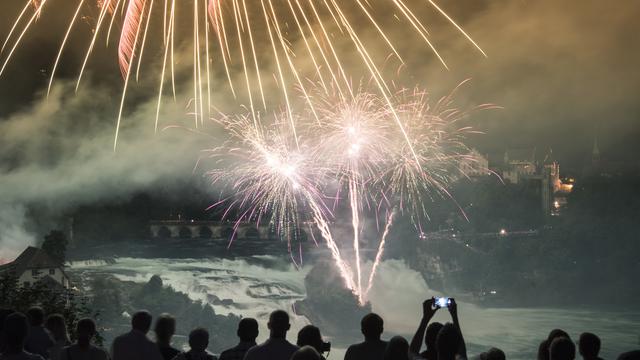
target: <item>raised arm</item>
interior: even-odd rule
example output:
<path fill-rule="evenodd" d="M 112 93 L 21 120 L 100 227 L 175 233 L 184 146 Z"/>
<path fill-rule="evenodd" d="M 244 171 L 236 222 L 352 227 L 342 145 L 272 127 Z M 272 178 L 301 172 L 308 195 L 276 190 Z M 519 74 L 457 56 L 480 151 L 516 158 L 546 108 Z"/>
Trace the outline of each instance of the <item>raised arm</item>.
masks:
<path fill-rule="evenodd" d="M 448 308 L 452 318 L 453 323 L 457 330 L 460 336 L 460 342 L 458 350 L 458 354 L 465 359 L 467 359 L 467 354 L 466 345 L 460 325 L 458 317 L 457 308 L 457 304 L 455 299 L 451 298 L 451 303 Z"/>
<path fill-rule="evenodd" d="M 421 346 L 425 335 L 425 331 L 427 326 L 429 322 L 432 318 L 437 310 L 437 307 L 434 306 L 434 300 L 432 297 L 431 299 L 425 300 L 422 305 L 423 315 L 418 327 L 411 341 L 409 350 L 411 355 L 419 355 Z"/>

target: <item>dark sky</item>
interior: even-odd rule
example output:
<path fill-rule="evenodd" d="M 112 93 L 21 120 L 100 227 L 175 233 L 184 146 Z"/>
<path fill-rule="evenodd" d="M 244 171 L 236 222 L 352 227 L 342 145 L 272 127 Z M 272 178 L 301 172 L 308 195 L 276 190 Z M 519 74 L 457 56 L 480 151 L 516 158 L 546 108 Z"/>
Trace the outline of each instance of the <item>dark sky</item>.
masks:
<path fill-rule="evenodd" d="M 487 133 L 469 140 L 482 151 L 499 154 L 507 148 L 537 147 L 541 151 L 552 148 L 563 169 L 580 170 L 597 134 L 604 157 L 637 163 L 640 104 L 640 48 L 637 38 L 640 33 L 640 4 L 637 0 L 603 1 L 565 0 L 442 0 L 438 2 L 481 46 L 489 57 L 485 58 L 425 0 L 405 0 L 425 25 L 450 68 L 446 70 L 410 26 L 398 22 L 390 1 L 374 0 L 372 12 L 404 58 L 405 66 L 391 59 L 385 67 L 387 80 L 398 87 L 423 87 L 439 98 L 467 78 L 473 79 L 457 95 L 460 105 L 494 103 L 505 108 L 473 115 L 472 125 Z M 153 133 L 161 38 L 155 34 L 150 37 L 140 83 L 133 84 L 125 112 L 122 147 L 114 154 L 111 147 L 122 84 L 113 37 L 109 48 L 102 37 L 90 61 L 85 81 L 75 95 L 73 80 L 77 77 L 97 13 L 95 6 L 86 6 L 64 53 L 52 95 L 46 102 L 43 95 L 55 56 L 77 1 L 49 0 L 40 19 L 26 36 L 0 79 L 0 196 L 8 205 L 0 216 L 0 229 L 24 220 L 23 204 L 37 202 L 53 208 L 126 196 L 134 191 L 187 176 L 208 140 L 180 131 Z M 189 119 L 189 42 L 177 42 L 178 96 L 174 103 L 167 95 L 160 125 L 185 124 Z M 371 25 L 354 11 L 350 16 L 374 58 L 381 64 L 390 52 Z M 212 104 L 220 109 L 239 109 L 246 99 L 233 100 L 219 64 L 214 62 L 216 84 Z M 354 80 L 364 75 L 360 61 L 350 42 L 336 35 L 336 47 Z M 0 2 L 0 38 L 4 39 L 25 0 L 5 0 Z M 282 100 L 269 75 L 266 81 L 268 100 L 274 104 Z M 189 39 L 190 25 L 187 20 L 178 30 L 178 39 Z M 231 68 L 235 81 L 242 83 L 242 69 L 237 62 Z M 296 60 L 304 76 L 310 61 L 301 55 Z M 17 225 L 12 238 L 29 238 L 23 227 Z M 302 54 L 300 39 L 291 39 L 296 53 Z M 268 74 L 275 64 L 265 58 L 263 66 Z M 258 52 L 268 53 L 269 47 L 262 43 Z M 190 12 L 182 9 L 179 15 L 185 20 Z M 0 56 L 2 63 L 7 56 L 7 48 Z M 346 8 L 356 9 L 343 0 Z M 188 1 L 177 3 L 188 7 Z"/>
<path fill-rule="evenodd" d="M 632 0 L 614 2 L 570 0 L 552 1 L 443 0 L 439 3 L 482 47 L 489 56 L 484 58 L 424 0 L 406 1 L 427 27 L 435 44 L 449 65 L 451 70 L 446 70 L 410 27 L 383 14 L 397 13 L 386 1 L 376 1 L 374 12 L 407 63 L 398 76 L 394 74 L 398 64 L 392 64 L 389 79 L 399 86 L 421 86 L 438 95 L 444 94 L 464 79 L 471 78 L 472 82 L 459 96 L 461 100 L 473 104 L 489 102 L 503 106 L 505 110 L 477 115 L 475 125 L 488 134 L 472 141 L 483 150 L 500 152 L 505 147 L 524 147 L 553 148 L 555 155 L 569 167 L 580 167 L 597 133 L 603 153 L 615 159 L 638 151 L 636 138 L 640 133 L 638 122 L 640 87 L 640 47 L 636 38 L 640 28 L 637 18 L 640 14 L 640 3 Z M 67 23 L 73 14 L 75 1 L 49 0 L 41 19 L 27 36 L 0 81 L 0 118 L 5 118 L 16 110 L 30 108 L 44 87 Z M 89 67 L 91 83 L 113 91 L 114 114 L 122 81 L 117 70 L 115 47 L 98 46 Z M 87 20 L 79 22 L 72 34 L 58 74 L 60 78 L 74 78 L 77 74 L 97 10 L 86 7 L 82 14 Z M 364 19 L 354 15 L 354 22 L 362 25 L 360 31 L 368 47 L 381 60 L 389 53 Z M 0 10 L 6 20 L 0 24 L 0 34 L 5 35 L 24 1 L 7 0 L 0 3 Z M 337 42 L 347 63 L 359 64 L 359 59 L 347 40 Z M 229 102 L 226 84 L 218 90 L 214 103 L 217 107 Z M 137 92 L 141 101 L 155 96 L 154 84 Z M 150 46 L 147 55 L 150 61 L 159 57 L 161 51 Z M 187 33 L 190 25 L 186 24 L 182 30 Z M 158 69 L 150 66 L 152 76 Z M 356 79 L 359 74 L 356 69 L 352 74 Z M 39 141 L 35 133 L 32 141 Z"/>

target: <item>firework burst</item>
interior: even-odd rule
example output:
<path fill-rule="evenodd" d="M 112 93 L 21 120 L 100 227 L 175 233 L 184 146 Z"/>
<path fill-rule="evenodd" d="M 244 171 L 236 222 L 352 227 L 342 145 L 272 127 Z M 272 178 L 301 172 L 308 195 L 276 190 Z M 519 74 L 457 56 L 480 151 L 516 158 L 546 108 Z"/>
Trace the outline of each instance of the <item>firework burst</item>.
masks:
<path fill-rule="evenodd" d="M 365 44 L 370 42 L 360 36 L 370 28 L 378 39 L 377 43 L 384 44 L 390 54 L 403 64 L 402 57 L 388 32 L 389 11 L 393 12 L 397 27 L 413 33 L 430 48 L 446 68 L 446 63 L 435 47 L 424 23 L 417 14 L 429 6 L 440 14 L 476 48 L 484 55 L 483 51 L 462 28 L 433 1 L 381 0 L 373 2 L 362 0 L 254 0 L 75 0 L 75 9 L 62 40 L 58 55 L 53 61 L 50 85 L 55 77 L 59 62 L 72 32 L 80 19 L 93 19 L 93 30 L 77 80 L 79 85 L 99 37 L 117 39 L 118 61 L 124 82 L 114 145 L 116 145 L 126 94 L 132 78 L 138 81 L 142 67 L 152 61 L 148 59 L 146 48 L 155 48 L 162 56 L 154 61 L 161 63 L 158 91 L 158 115 L 166 82 L 170 83 L 175 98 L 175 65 L 174 54 L 178 43 L 188 42 L 193 50 L 191 58 L 193 78 L 193 113 L 196 127 L 211 116 L 212 100 L 212 89 L 221 85 L 213 81 L 214 66 L 224 70 L 231 93 L 248 102 L 252 118 L 256 121 L 258 110 L 268 108 L 263 83 L 273 77 L 287 107 L 288 121 L 294 123 L 289 92 L 290 83 L 297 84 L 311 107 L 312 104 L 304 78 L 315 77 L 325 89 L 336 83 L 341 96 L 348 98 L 355 94 L 344 64 L 355 53 L 372 79 L 387 105 L 391 105 L 391 94 L 380 67 L 386 58 L 376 58 Z M 17 16 L 3 44 L 0 54 L 0 77 L 23 41 L 26 33 L 41 16 L 59 16 L 60 0 L 25 0 L 25 5 Z M 301 60 L 313 64 L 311 72 L 304 73 Z M 240 85 L 235 83 L 232 73 L 240 72 L 243 78 Z M 349 53 L 342 53 L 343 43 L 350 43 Z M 186 25 L 192 27 L 189 36 L 184 37 Z M 402 126 L 398 116 L 393 117 L 396 126 Z M 90 17 L 81 16 L 82 12 L 99 15 Z M 275 70 L 267 69 L 265 64 L 274 64 Z M 401 129 L 405 141 L 409 140 L 405 131 Z M 160 35 L 151 38 L 150 33 Z"/>
<path fill-rule="evenodd" d="M 469 149 L 462 140 L 473 130 L 461 122 L 469 113 L 452 107 L 453 93 L 431 105 L 426 92 L 403 90 L 394 95 L 393 110 L 379 95 L 359 90 L 351 101 L 329 96 L 314 96 L 317 118 L 308 114 L 295 120 L 299 134 L 297 140 L 293 139 L 286 113 L 279 116 L 272 126 L 265 128 L 262 121 L 254 122 L 249 115 L 234 119 L 224 118 L 222 122 L 231 137 L 228 143 L 209 151 L 212 156 L 223 161 L 209 174 L 214 183 L 229 184 L 234 195 L 214 205 L 225 209 L 225 213 L 234 208 L 240 209 L 239 221 L 266 219 L 284 234 L 296 233 L 289 229 L 307 220 L 313 222 L 328 247 L 345 283 L 361 304 L 365 303 L 384 251 L 387 238 L 398 212 L 410 213 L 418 230 L 422 230 L 421 219 L 429 216 L 426 201 L 436 196 L 452 198 L 447 189 L 453 181 L 464 176 L 461 164 L 468 159 Z M 362 214 L 366 208 L 374 210 L 384 218 L 384 227 L 367 281 L 363 273 L 361 251 Z M 329 226 L 336 208 L 343 203 L 350 209 L 352 232 L 350 241 L 335 240 Z M 409 145 L 399 128 L 392 125 L 394 116 L 399 117 L 409 136 Z M 353 259 L 347 260 L 343 248 L 353 253 Z M 492 105 L 483 105 L 475 109 L 487 109 Z M 291 250 L 291 237 L 287 235 L 287 239 Z"/>

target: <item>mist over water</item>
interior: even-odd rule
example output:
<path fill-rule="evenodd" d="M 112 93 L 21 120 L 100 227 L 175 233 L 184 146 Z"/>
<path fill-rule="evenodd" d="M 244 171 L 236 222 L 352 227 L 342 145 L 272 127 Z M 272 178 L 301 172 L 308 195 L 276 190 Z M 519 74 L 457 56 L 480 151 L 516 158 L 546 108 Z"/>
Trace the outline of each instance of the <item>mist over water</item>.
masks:
<path fill-rule="evenodd" d="M 122 280 L 144 283 L 154 274 L 160 275 L 165 284 L 187 294 L 191 299 L 209 302 L 218 314 L 234 314 L 257 318 L 260 324 L 259 342 L 267 338 L 268 332 L 266 325 L 269 313 L 276 308 L 285 309 L 292 313 L 292 328 L 288 337 L 290 341 L 295 342 L 297 331 L 310 322 L 304 317 L 295 315 L 294 303 L 306 296 L 304 278 L 311 266 L 298 270 L 285 257 L 263 256 L 254 256 L 240 259 L 157 259 L 119 258 L 114 264 L 98 261 L 75 262 L 71 264 L 72 271 L 81 274 L 85 272 L 97 272 L 111 274 Z M 583 331 L 595 332 L 601 337 L 603 345 L 602 358 L 615 358 L 620 353 L 638 346 L 640 330 L 640 312 L 617 312 L 612 308 L 589 309 L 517 308 L 483 308 L 467 303 L 459 303 L 459 316 L 470 356 L 476 355 L 492 346 L 501 347 L 510 359 L 530 359 L 535 357 L 538 344 L 554 328 L 564 328 L 575 340 Z M 399 260 L 389 260 L 382 263 L 369 297 L 374 310 L 385 319 L 385 339 L 399 333 L 410 340 L 421 316 L 421 303 L 426 298 L 440 295 L 455 296 L 455 294 L 440 294 L 430 289 L 419 273 L 408 268 L 404 262 Z M 442 322 L 451 321 L 447 310 L 439 310 L 434 320 Z M 334 348 L 329 359 L 341 359 L 345 349 Z M 231 299 L 233 303 L 221 304 L 211 294 L 222 300 Z M 329 341 L 341 334 L 323 334 Z M 371 264 L 367 263 L 363 268 L 363 273 L 368 274 Z"/>

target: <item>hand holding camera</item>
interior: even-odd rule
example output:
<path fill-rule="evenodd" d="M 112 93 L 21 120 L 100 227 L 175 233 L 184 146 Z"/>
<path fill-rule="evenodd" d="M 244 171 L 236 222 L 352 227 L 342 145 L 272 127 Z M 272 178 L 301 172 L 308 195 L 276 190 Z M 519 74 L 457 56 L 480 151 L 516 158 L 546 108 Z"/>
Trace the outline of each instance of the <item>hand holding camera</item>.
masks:
<path fill-rule="evenodd" d="M 454 298 L 444 297 L 436 297 L 432 299 L 437 309 L 440 308 L 447 308 L 453 318 L 457 318 L 457 304 Z"/>

